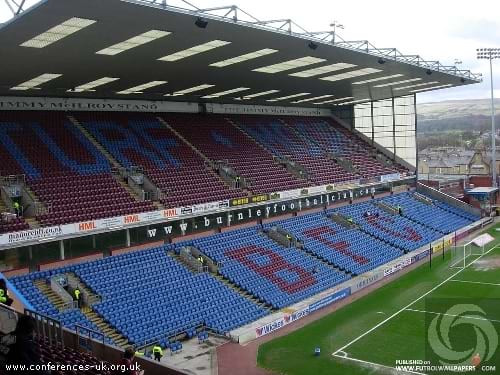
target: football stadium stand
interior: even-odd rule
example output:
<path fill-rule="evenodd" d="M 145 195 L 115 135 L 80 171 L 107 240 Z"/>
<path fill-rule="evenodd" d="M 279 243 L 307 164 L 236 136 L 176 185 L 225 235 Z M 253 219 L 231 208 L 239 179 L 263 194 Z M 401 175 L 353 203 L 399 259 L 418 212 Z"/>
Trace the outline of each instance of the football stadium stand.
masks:
<path fill-rule="evenodd" d="M 281 308 L 292 304 L 346 280 L 351 276 L 325 265 L 294 247 L 286 248 L 275 243 L 255 227 L 223 233 L 219 235 L 194 240 L 193 244 L 212 259 L 221 264 L 220 271 L 226 278 L 276 308 Z"/>
<path fill-rule="evenodd" d="M 275 309 L 286 307 L 390 261 L 409 251 L 419 248 L 442 236 L 438 230 L 430 228 L 439 223 L 433 221 L 423 225 L 403 215 L 389 213 L 377 206 L 380 201 L 404 203 L 405 207 L 418 206 L 420 215 L 439 215 L 440 221 L 450 223 L 449 229 L 466 225 L 478 218 L 443 203 L 424 204 L 412 198 L 412 193 L 401 193 L 387 197 L 278 221 L 266 225 L 234 230 L 196 239 L 45 271 L 14 277 L 9 279 L 34 307 L 39 312 L 61 320 L 70 329 L 75 323 L 100 331 L 77 307 L 60 312 L 39 286 L 55 275 L 73 273 L 102 300 L 91 306 L 92 310 L 130 342 L 139 345 L 159 341 L 165 347 L 169 347 L 169 339 L 183 333 L 192 338 L 199 329 L 207 328 L 222 334 L 267 315 L 270 311 L 261 301 Z M 207 272 L 195 273 L 174 255 L 187 246 L 192 246 L 218 266 L 218 275 Z M 268 237 L 263 230 L 278 226 L 291 234 L 299 241 L 291 246 L 285 246 Z M 352 228 L 333 221 L 331 215 L 339 215 L 352 221 Z"/>
<path fill-rule="evenodd" d="M 334 222 L 323 213 L 317 213 L 279 221 L 268 225 L 278 225 L 295 236 L 298 240 L 302 241 L 306 250 L 310 251 L 319 257 L 343 270 L 355 274 L 361 274 L 390 261 L 402 255 L 404 252 L 358 229 L 349 230 Z"/>
<path fill-rule="evenodd" d="M 155 208 L 148 202 L 137 202 L 120 184 L 111 173 L 111 166 L 104 156 L 94 146 L 62 113 L 52 112 L 9 112 L 1 111 L 0 116 L 0 153 L 2 160 L 0 167 L 0 175 L 25 175 L 27 183 L 34 193 L 47 208 L 48 212 L 36 217 L 42 225 L 54 225 L 148 211 Z"/>
<path fill-rule="evenodd" d="M 201 152 L 213 161 L 221 161 L 231 168 L 247 182 L 247 187 L 256 194 L 274 192 L 299 188 L 309 185 L 305 181 L 299 179 L 287 171 L 274 160 L 272 154 L 263 148 L 247 135 L 230 123 L 230 119 L 223 116 L 212 115 L 168 114 L 163 117 L 167 123 L 180 133 Z"/>
<path fill-rule="evenodd" d="M 193 204 L 216 201 L 238 196 L 247 195 L 238 189 L 231 188 L 226 184 L 205 164 L 205 160 L 155 117 L 148 114 L 98 114 L 79 113 L 75 116 L 82 124 L 95 138 L 124 167 L 140 166 L 144 168 L 146 174 L 156 186 L 162 190 L 163 194 L 161 201 L 166 207 L 179 207 Z"/>
<path fill-rule="evenodd" d="M 355 135 L 349 132 L 344 128 L 332 119 L 324 118 L 315 118 L 299 117 L 283 120 L 301 134 L 303 138 L 309 139 L 320 146 L 326 153 L 330 153 L 335 157 L 339 157 L 347 160 L 351 163 L 354 170 L 363 178 L 371 178 L 377 176 L 390 174 L 405 171 L 405 169 L 396 164 L 390 168 L 384 165 L 373 156 L 375 149 Z"/>
<path fill-rule="evenodd" d="M 281 158 L 288 158 L 306 169 L 308 177 L 313 183 L 318 185 L 350 181 L 357 178 L 353 171 L 348 171 L 338 164 L 333 160 L 328 159 L 326 154 L 321 147 L 309 139 L 303 137 L 288 126 L 278 117 L 256 116 L 235 116 L 234 121 L 238 126 L 258 142 L 269 150 L 272 154 Z"/>

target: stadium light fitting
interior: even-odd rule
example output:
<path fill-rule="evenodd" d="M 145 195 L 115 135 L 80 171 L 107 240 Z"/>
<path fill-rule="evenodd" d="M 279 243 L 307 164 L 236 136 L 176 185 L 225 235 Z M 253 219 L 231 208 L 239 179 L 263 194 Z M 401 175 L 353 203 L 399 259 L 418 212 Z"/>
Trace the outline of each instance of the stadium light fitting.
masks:
<path fill-rule="evenodd" d="M 352 104 L 357 104 L 369 101 L 372 100 L 369 98 L 364 98 L 366 99 L 361 99 L 352 101 L 344 102 L 336 104 L 334 105 L 338 106 Z"/>
<path fill-rule="evenodd" d="M 23 47 L 38 48 L 43 48 L 56 42 L 89 26 L 97 22 L 98 21 L 83 18 L 73 17 L 51 28 L 45 32 L 38 35 L 19 45 Z"/>
<path fill-rule="evenodd" d="M 435 81 L 430 81 L 432 82 L 428 82 L 411 85 L 400 87 L 394 88 L 394 91 L 402 90 L 411 88 L 425 86 L 438 84 L 441 82 Z"/>
<path fill-rule="evenodd" d="M 420 81 L 423 79 L 421 78 L 415 78 L 413 79 L 408 79 L 399 81 L 391 82 L 383 84 L 376 85 L 373 87 L 377 88 L 381 88 L 384 87 L 397 85 L 411 82 Z"/>
<path fill-rule="evenodd" d="M 119 80 L 119 78 L 105 77 L 104 77 L 97 80 L 92 81 L 82 85 L 78 86 L 73 89 L 69 90 L 66 91 L 69 92 L 82 92 L 95 91 L 93 89 L 99 86 L 105 85 L 105 84 Z"/>
<path fill-rule="evenodd" d="M 182 90 L 177 91 L 172 94 L 167 94 L 163 96 L 181 96 L 186 94 L 203 90 L 209 88 L 213 87 L 216 85 L 208 84 L 204 84 L 200 85 L 189 88 Z"/>
<path fill-rule="evenodd" d="M 219 92 L 211 94 L 204 96 L 201 97 L 207 99 L 213 98 L 217 98 L 226 95 L 230 94 L 247 90 L 251 89 L 249 88 L 244 87 L 240 87 L 238 88 L 232 89 Z"/>
<path fill-rule="evenodd" d="M 270 65 L 255 69 L 253 71 L 272 74 L 301 67 L 310 65 L 326 61 L 325 59 L 308 56 L 301 58 L 290 60 L 275 64 Z"/>
<path fill-rule="evenodd" d="M 209 65 L 209 66 L 218 67 L 224 67 L 253 59 L 278 52 L 278 50 L 265 48 L 257 51 L 245 54 L 228 59 L 216 62 Z"/>
<path fill-rule="evenodd" d="M 171 62 L 176 61 L 214 49 L 220 47 L 230 44 L 231 42 L 220 40 L 214 40 L 209 42 L 194 46 L 190 48 L 168 55 L 162 57 L 157 60 Z"/>
<path fill-rule="evenodd" d="M 289 74 L 290 76 L 306 78 L 332 72 L 335 71 L 349 68 L 356 67 L 356 64 L 344 63 L 337 63 L 333 64 L 320 67 L 297 72 L 295 73 Z"/>
<path fill-rule="evenodd" d="M 320 78 L 321 80 L 332 81 L 338 81 L 340 80 L 354 78 L 360 76 L 376 73 L 383 71 L 379 69 L 369 68 L 362 68 L 364 69 L 360 69 L 352 71 Z"/>
<path fill-rule="evenodd" d="M 22 83 L 18 85 L 11 88 L 10 87 L 11 90 L 24 91 L 32 89 L 39 89 L 38 85 L 39 86 L 42 84 L 62 76 L 62 74 L 45 73 L 45 74 L 40 75 L 28 81 Z"/>
<path fill-rule="evenodd" d="M 310 95 L 310 93 L 297 93 L 299 94 L 294 94 L 286 96 L 274 98 L 273 99 L 265 100 L 268 102 L 273 102 L 280 101 L 284 100 L 298 97 L 303 96 Z"/>
<path fill-rule="evenodd" d="M 413 93 L 418 92 L 443 88 L 452 86 L 452 84 L 443 84 L 445 85 L 441 85 L 429 87 L 418 89 L 408 91 Z"/>
<path fill-rule="evenodd" d="M 115 55 L 125 51 L 145 44 L 166 36 L 171 34 L 171 32 L 159 30 L 151 30 L 131 38 L 103 49 L 96 52 L 96 54 L 105 55 Z"/>
<path fill-rule="evenodd" d="M 478 48 L 480 49 L 476 49 L 477 53 L 477 58 L 480 59 L 489 59 L 487 60 L 500 58 L 500 48 Z"/>
<path fill-rule="evenodd" d="M 377 82 L 383 80 L 394 78 L 402 77 L 404 75 L 402 74 L 394 74 L 392 75 L 384 76 L 371 79 L 369 79 L 361 81 L 353 82 L 352 85 L 358 85 L 368 83 Z"/>
<path fill-rule="evenodd" d="M 345 100 L 352 99 L 355 97 L 344 97 L 342 98 L 338 98 L 336 99 L 313 103 L 314 105 L 318 105 L 329 104 Z"/>
<path fill-rule="evenodd" d="M 296 104 L 306 102 L 323 99 L 330 98 L 334 96 L 335 95 L 321 95 L 323 96 L 319 96 L 310 98 L 303 99 L 296 101 L 294 101 L 291 103 Z"/>
<path fill-rule="evenodd" d="M 248 95 L 243 96 L 242 99 L 244 100 L 248 100 L 253 98 L 267 95 L 279 92 L 279 90 L 268 90 L 266 91 L 260 92 Z"/>
<path fill-rule="evenodd" d="M 166 81 L 151 81 L 151 82 L 133 87 L 122 91 L 117 92 L 117 94 L 125 94 L 123 95 L 132 94 L 139 94 L 143 93 L 143 89 L 144 90 L 161 85 L 162 85 L 168 82 Z"/>

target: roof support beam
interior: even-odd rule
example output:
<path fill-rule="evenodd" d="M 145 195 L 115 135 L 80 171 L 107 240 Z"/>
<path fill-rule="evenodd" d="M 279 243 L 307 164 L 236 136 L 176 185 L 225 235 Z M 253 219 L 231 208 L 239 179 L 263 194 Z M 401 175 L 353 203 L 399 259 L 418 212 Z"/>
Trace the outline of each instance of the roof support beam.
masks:
<path fill-rule="evenodd" d="M 20 13 L 24 11 L 23 7 L 25 3 L 26 0 L 22 0 L 19 2 L 18 2 L 15 0 L 3 0 L 11 11 L 14 17 L 15 16 L 16 16 L 20 14 Z"/>

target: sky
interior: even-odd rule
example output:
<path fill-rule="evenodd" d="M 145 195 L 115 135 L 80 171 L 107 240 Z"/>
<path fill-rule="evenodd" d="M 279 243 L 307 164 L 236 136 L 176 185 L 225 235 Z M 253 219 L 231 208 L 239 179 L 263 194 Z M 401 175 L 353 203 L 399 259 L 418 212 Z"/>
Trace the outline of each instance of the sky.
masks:
<path fill-rule="evenodd" d="M 490 76 L 488 60 L 476 60 L 476 48 L 493 47 L 500 47 L 500 0 L 477 0 L 473 1 L 455 0 L 385 0 L 381 2 L 369 0 L 349 0 L 339 1 L 311 0 L 305 1 L 277 0 L 189 0 L 200 8 L 236 5 L 261 20 L 280 19 L 290 18 L 308 31 L 320 31 L 329 30 L 329 25 L 336 20 L 345 26 L 337 33 L 345 40 L 368 40 L 377 47 L 395 47 L 405 54 L 418 54 L 428 60 L 438 60 L 445 65 L 452 65 L 456 59 L 463 61 L 458 67 L 483 74 L 483 82 L 479 84 L 442 90 L 418 95 L 418 102 L 426 102 L 463 99 L 486 99 L 490 97 Z M 494 62 L 495 97 L 500 98 L 500 59 Z M 12 17 L 9 9 L 5 4 L 4 0 L 0 0 L 0 23 Z M 182 0 L 167 0 L 167 4 L 182 5 Z M 33 5 L 37 0 L 27 0 L 26 5 Z"/>

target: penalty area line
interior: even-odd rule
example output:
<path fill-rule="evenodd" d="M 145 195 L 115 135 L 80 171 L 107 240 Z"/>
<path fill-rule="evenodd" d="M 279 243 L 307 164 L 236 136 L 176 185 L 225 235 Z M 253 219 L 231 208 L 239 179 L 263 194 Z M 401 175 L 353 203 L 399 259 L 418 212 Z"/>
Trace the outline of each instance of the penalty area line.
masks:
<path fill-rule="evenodd" d="M 408 309 L 416 303 L 430 294 L 446 283 L 453 279 L 462 272 L 483 257 L 488 254 L 495 249 L 499 247 L 498 243 L 497 245 L 491 248 L 473 261 L 465 267 L 459 270 L 419 297 L 387 318 L 376 325 L 359 336 L 335 351 L 333 354 L 335 355 L 340 352 L 345 350 L 347 348 L 366 336 L 378 328 L 394 318 L 400 314 L 404 311 Z"/>
<path fill-rule="evenodd" d="M 340 359 L 347 360 L 362 364 L 380 368 L 384 368 L 389 369 L 398 373 L 404 373 L 420 375 L 427 375 L 427 374 L 414 371 L 406 370 L 402 372 L 402 371 L 394 367 L 389 366 L 380 364 L 351 357 L 347 356 L 347 353 L 343 352 L 341 352 L 345 355 L 340 355 L 333 353 L 332 354 L 333 357 L 336 357 Z"/>
<path fill-rule="evenodd" d="M 498 323 L 500 323 L 500 320 L 486 318 L 486 317 L 473 316 L 465 315 L 459 315 L 443 313 L 436 312 L 423 310 L 413 309 L 409 308 L 404 311 L 407 311 L 416 312 L 420 313 L 436 315 L 440 316 L 459 317 L 465 319 L 477 320 L 493 322 Z"/>

